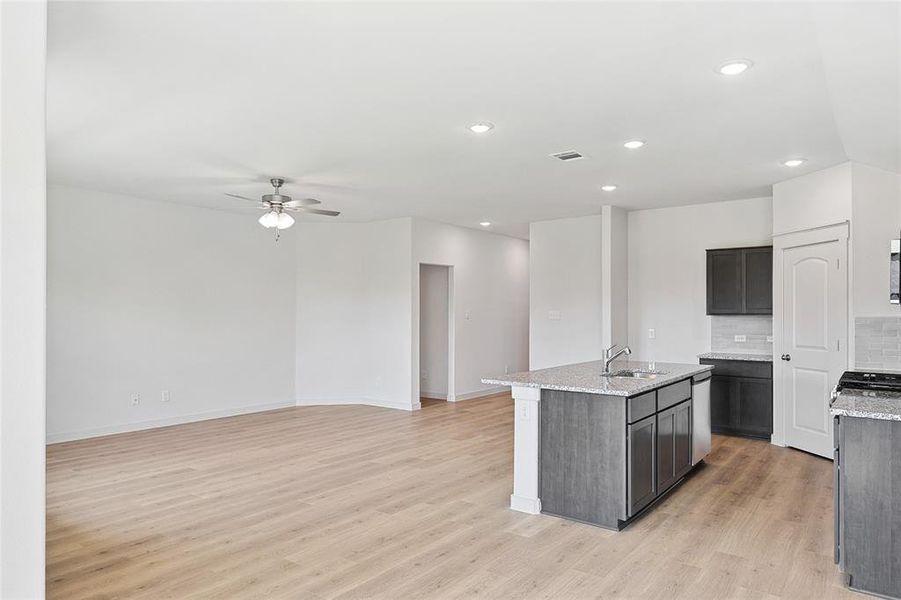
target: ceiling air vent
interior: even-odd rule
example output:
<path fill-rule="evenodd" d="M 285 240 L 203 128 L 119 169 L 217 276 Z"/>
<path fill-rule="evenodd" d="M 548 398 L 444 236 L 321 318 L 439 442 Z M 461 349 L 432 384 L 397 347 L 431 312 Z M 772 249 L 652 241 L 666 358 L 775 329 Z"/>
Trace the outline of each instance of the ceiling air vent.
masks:
<path fill-rule="evenodd" d="M 555 153 L 550 155 L 551 157 L 556 158 L 562 161 L 571 161 L 581 159 L 585 157 L 583 155 L 575 151 L 565 151 L 563 152 Z"/>

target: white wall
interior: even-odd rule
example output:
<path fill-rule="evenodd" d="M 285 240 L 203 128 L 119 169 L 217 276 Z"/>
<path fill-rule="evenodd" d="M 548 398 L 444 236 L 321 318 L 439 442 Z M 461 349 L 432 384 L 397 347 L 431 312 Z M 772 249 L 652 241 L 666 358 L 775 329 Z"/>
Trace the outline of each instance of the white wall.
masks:
<path fill-rule="evenodd" d="M 49 191 L 48 252 L 48 374 L 47 423 L 49 440 L 56 441 L 264 409 L 293 404 L 294 327 L 295 307 L 293 230 L 287 230 L 276 244 L 271 231 L 259 227 L 252 214 L 242 215 L 52 185 Z M 162 391 L 169 390 L 171 401 L 162 402 Z M 131 397 L 140 393 L 140 404 L 132 406 Z"/>
<path fill-rule="evenodd" d="M 890 241 L 901 237 L 901 175 L 860 164 L 855 162 L 852 166 L 852 177 L 853 199 L 851 224 L 852 268 L 852 310 L 854 316 L 870 317 L 877 316 L 897 316 L 901 313 L 898 306 L 889 303 L 889 255 Z"/>
<path fill-rule="evenodd" d="M 852 205 L 852 175 L 851 162 L 836 166 L 778 183 L 773 186 L 772 210 L 773 216 L 773 234 L 780 234 L 840 223 L 851 219 Z"/>
<path fill-rule="evenodd" d="M 46 263 L 45 196 L 45 120 L 46 2 L 0 2 L 0 107 L 0 284 L 0 597 L 7 599 L 42 598 L 44 594 L 45 460 L 45 267 Z"/>
<path fill-rule="evenodd" d="M 420 344 L 420 397 L 446 399 L 448 392 L 448 280 L 450 267 L 424 264 L 420 268 L 420 328 L 419 332 Z"/>
<path fill-rule="evenodd" d="M 602 305 L 602 243 L 602 216 L 591 216 L 539 222 L 530 224 L 529 261 L 530 278 L 529 285 L 529 367 L 535 369 L 601 359 L 603 347 Z"/>
<path fill-rule="evenodd" d="M 297 270 L 297 313 L 295 378 L 297 404 L 348 404 L 359 403 L 410 409 L 418 407 L 418 396 L 412 394 L 411 347 L 412 323 L 411 218 L 367 223 L 298 223 L 293 229 L 296 234 Z"/>
<path fill-rule="evenodd" d="M 629 232 L 629 334 L 633 357 L 638 359 L 690 363 L 697 362 L 697 354 L 710 350 L 710 318 L 706 316 L 706 249 L 710 248 L 767 245 L 771 243 L 773 202 L 769 197 L 671 208 L 635 211 L 628 214 Z M 647 338 L 650 327 L 656 330 L 656 340 Z"/>
<path fill-rule="evenodd" d="M 505 367 L 511 372 L 528 369 L 529 277 L 529 242 L 511 237 L 419 219 L 413 219 L 413 251 L 411 272 L 416 274 L 414 297 L 419 293 L 419 264 L 453 265 L 454 374 L 453 389 L 454 399 L 461 400 L 498 391 L 481 383 L 482 377 L 504 373 Z M 417 328 L 413 337 L 416 347 L 413 373 L 419 373 L 418 332 L 419 308 L 417 303 L 413 321 Z M 414 393 L 418 398 L 418 388 Z"/>

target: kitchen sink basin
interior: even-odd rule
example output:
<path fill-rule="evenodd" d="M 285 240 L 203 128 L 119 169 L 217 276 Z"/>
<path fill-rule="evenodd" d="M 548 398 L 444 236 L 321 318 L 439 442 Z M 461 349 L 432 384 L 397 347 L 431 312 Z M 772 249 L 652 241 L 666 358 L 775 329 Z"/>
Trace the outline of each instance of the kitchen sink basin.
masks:
<path fill-rule="evenodd" d="M 612 373 L 607 377 L 624 378 L 649 379 L 653 379 L 660 375 L 666 374 L 660 371 L 643 370 L 635 369 L 622 369 Z"/>

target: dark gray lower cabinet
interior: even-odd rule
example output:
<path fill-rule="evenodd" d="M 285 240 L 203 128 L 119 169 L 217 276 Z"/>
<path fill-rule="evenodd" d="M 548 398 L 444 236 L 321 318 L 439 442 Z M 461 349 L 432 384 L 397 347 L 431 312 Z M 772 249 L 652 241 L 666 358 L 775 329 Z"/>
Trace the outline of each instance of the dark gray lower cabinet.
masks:
<path fill-rule="evenodd" d="M 626 404 L 623 398 L 543 389 L 540 404 L 539 489 L 543 512 L 617 529 L 619 521 L 626 519 Z"/>
<path fill-rule="evenodd" d="M 539 495 L 543 512 L 618 530 L 651 504 L 685 475 L 691 469 L 691 386 L 689 378 L 634 397 L 628 397 L 547 390 L 541 392 L 539 432 Z"/>
<path fill-rule="evenodd" d="M 687 400 L 675 406 L 658 413 L 657 418 L 657 489 L 662 492 L 686 474 L 691 469 L 691 401 Z"/>
<path fill-rule="evenodd" d="M 629 492 L 629 516 L 635 515 L 656 497 L 657 485 L 655 468 L 657 441 L 657 419 L 655 414 L 628 426 L 629 450 L 628 488 Z"/>
<path fill-rule="evenodd" d="M 854 589 L 891 598 L 901 598 L 901 421 L 894 421 L 841 416 L 835 422 L 838 442 L 835 455 L 836 485 L 835 507 L 836 541 L 835 555 L 842 571 L 848 575 L 850 586 Z"/>
<path fill-rule="evenodd" d="M 756 437 L 768 439 L 772 433 L 772 414 L 773 396 L 771 363 L 740 361 L 725 361 L 714 359 L 702 359 L 701 364 L 710 364 L 714 366 L 711 388 L 710 406 L 711 416 L 711 430 L 715 433 Z"/>

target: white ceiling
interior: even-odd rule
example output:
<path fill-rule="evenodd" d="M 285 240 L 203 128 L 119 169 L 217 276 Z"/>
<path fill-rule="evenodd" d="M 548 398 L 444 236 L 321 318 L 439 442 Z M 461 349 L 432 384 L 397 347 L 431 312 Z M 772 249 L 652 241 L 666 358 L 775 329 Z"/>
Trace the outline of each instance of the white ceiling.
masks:
<path fill-rule="evenodd" d="M 899 171 L 899 5 L 895 3 L 374 3 L 54 2 L 50 6 L 48 56 L 48 169 L 51 182 L 236 211 L 241 203 L 223 196 L 224 191 L 254 196 L 264 192 L 269 175 L 289 177 L 288 194 L 319 197 L 325 207 L 343 211 L 337 220 L 356 221 L 413 215 L 469 226 L 488 219 L 496 231 L 526 238 L 530 221 L 597 213 L 606 202 L 631 209 L 678 205 L 769 195 L 772 183 L 851 159 Z M 729 58 L 750 58 L 756 65 L 742 76 L 726 78 L 714 68 Z M 547 155 L 575 149 L 588 158 L 565 164 Z M 483 119 L 497 125 L 489 134 L 474 135 L 467 126 Z M 780 162 L 797 154 L 810 160 L 802 167 L 788 170 Z M 633 137 L 648 139 L 645 148 L 629 152 L 621 143 Z M 614 193 L 600 192 L 599 186 L 610 181 L 620 186 Z"/>

